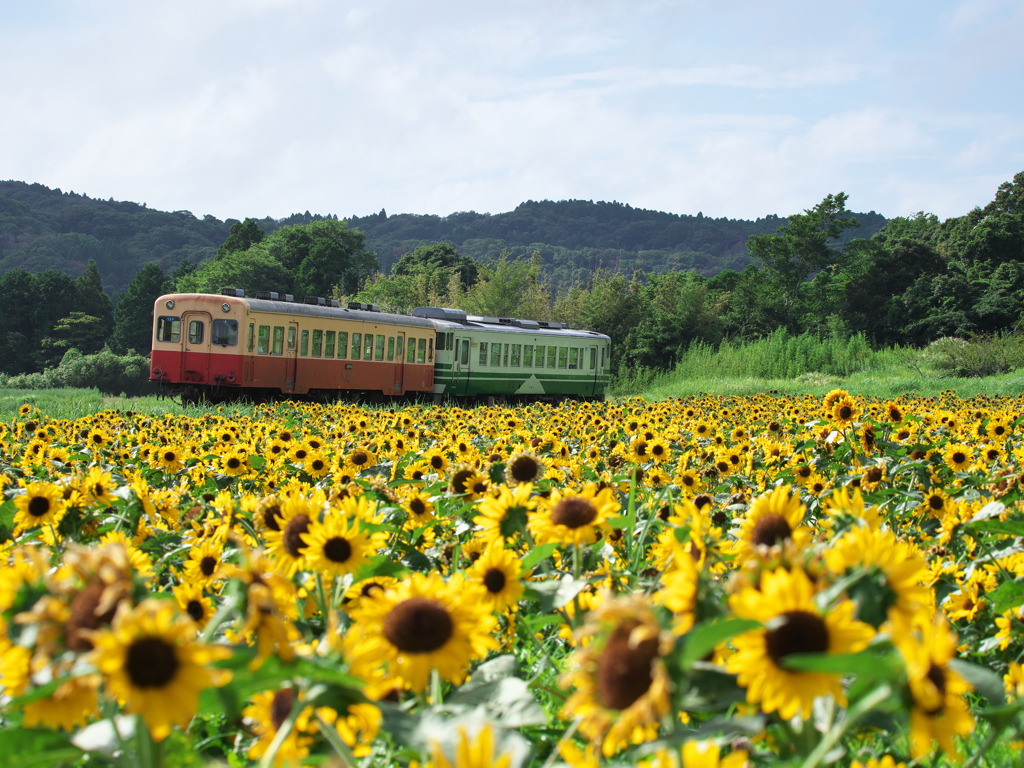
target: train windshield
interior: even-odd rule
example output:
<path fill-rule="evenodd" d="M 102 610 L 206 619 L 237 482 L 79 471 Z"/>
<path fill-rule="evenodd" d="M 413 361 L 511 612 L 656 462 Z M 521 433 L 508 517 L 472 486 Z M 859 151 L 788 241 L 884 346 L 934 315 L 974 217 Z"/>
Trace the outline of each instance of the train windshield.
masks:
<path fill-rule="evenodd" d="M 157 342 L 168 342 L 175 343 L 180 342 L 181 322 L 179 317 L 165 316 L 158 317 L 157 336 Z"/>
<path fill-rule="evenodd" d="M 231 346 L 236 346 L 238 338 L 238 322 L 235 320 L 227 320 L 219 319 L 212 322 L 211 341 L 212 345 Z"/>

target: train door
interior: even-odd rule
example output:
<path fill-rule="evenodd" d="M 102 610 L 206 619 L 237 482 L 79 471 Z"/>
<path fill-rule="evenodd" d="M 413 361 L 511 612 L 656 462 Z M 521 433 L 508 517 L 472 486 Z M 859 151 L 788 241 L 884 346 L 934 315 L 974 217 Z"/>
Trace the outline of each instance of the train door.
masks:
<path fill-rule="evenodd" d="M 299 346 L 297 342 L 299 331 L 297 322 L 290 322 L 287 331 L 287 335 L 285 353 L 285 371 L 284 392 L 292 393 L 296 391 L 297 366 L 298 350 Z"/>
<path fill-rule="evenodd" d="M 451 394 L 456 395 L 466 395 L 470 370 L 470 358 L 471 338 L 456 336 L 452 368 L 453 372 Z"/>
<path fill-rule="evenodd" d="M 182 315 L 182 331 L 181 338 L 182 348 L 181 368 L 183 381 L 195 383 L 210 384 L 209 372 L 211 315 L 205 312 L 187 312 Z"/>
<path fill-rule="evenodd" d="M 396 334 L 395 347 L 394 372 L 394 384 L 393 391 L 395 395 L 401 395 L 404 391 L 404 363 L 405 355 L 404 348 L 405 338 L 404 333 L 400 332 Z"/>

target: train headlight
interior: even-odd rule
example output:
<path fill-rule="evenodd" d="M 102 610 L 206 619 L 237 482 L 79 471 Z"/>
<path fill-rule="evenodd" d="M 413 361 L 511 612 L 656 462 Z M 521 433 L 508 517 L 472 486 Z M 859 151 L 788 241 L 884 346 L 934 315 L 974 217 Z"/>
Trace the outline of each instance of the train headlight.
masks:
<path fill-rule="evenodd" d="M 173 309 L 173 308 L 175 304 L 173 300 L 167 300 L 165 304 L 166 308 L 169 309 Z"/>
<path fill-rule="evenodd" d="M 230 311 L 230 306 L 228 303 L 224 303 L 221 307 L 222 311 L 226 313 Z"/>

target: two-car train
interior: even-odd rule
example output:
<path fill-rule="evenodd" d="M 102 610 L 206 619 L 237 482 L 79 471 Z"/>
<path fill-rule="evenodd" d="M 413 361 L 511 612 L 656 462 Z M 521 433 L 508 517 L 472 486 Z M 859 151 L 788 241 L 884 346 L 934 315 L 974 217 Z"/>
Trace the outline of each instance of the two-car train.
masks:
<path fill-rule="evenodd" d="M 353 303 L 341 308 L 336 301 L 310 296 L 300 303 L 284 293 L 258 292 L 256 298 L 247 298 L 241 289 L 228 289 L 221 294 L 169 294 L 155 302 L 150 380 L 187 401 L 285 397 L 379 400 L 399 397 L 470 400 L 484 397 L 502 399 L 603 399 L 608 388 L 611 346 L 609 337 L 598 333 L 567 329 L 564 324 L 515 319 L 468 316 L 461 310 L 421 306 L 410 316 L 379 312 L 375 306 Z"/>

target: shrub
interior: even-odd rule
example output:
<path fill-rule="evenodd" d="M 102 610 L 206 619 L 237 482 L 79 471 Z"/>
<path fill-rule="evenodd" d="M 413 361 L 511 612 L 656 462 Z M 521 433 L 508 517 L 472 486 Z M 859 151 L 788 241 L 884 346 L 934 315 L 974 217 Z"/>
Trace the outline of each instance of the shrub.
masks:
<path fill-rule="evenodd" d="M 4 376 L 0 375 L 0 387 L 21 389 L 86 388 L 94 387 L 107 394 L 116 395 L 122 392 L 130 396 L 155 393 L 155 386 L 148 382 L 149 355 L 140 355 L 130 349 L 126 355 L 116 355 L 107 348 L 95 355 L 84 355 L 77 349 L 71 348 L 64 355 L 59 365 L 37 373 Z"/>

